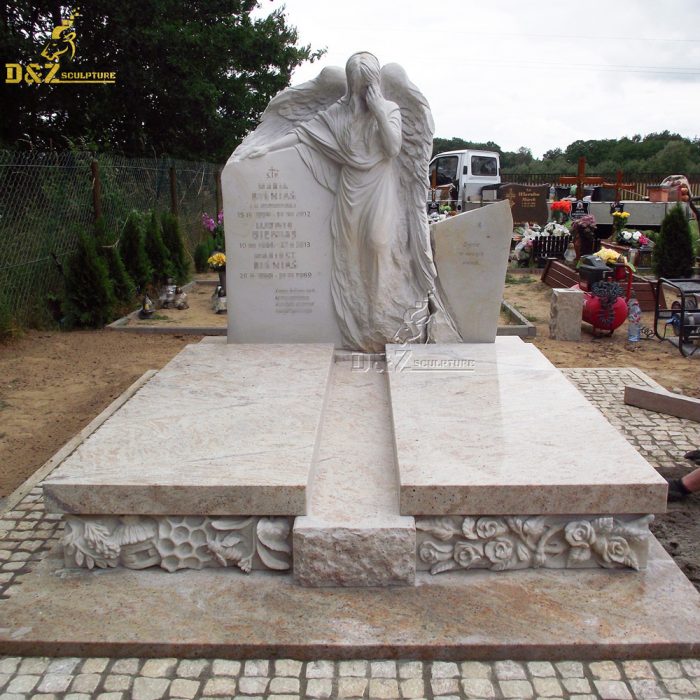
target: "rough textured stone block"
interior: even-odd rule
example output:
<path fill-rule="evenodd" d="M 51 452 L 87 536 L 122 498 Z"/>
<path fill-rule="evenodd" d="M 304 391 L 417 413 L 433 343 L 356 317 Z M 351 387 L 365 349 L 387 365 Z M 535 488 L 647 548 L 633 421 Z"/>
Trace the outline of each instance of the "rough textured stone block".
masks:
<path fill-rule="evenodd" d="M 581 337 L 581 328 L 584 294 L 581 290 L 560 288 L 552 289 L 549 330 L 551 338 L 564 341 L 579 341 Z"/>
<path fill-rule="evenodd" d="M 340 361 L 335 364 L 321 428 L 308 516 L 296 518 L 293 532 L 294 574 L 296 582 L 306 586 L 361 586 L 410 585 L 414 583 L 416 534 L 413 518 L 400 516 L 398 506 L 398 486 L 396 478 L 386 374 L 374 369 L 367 372 L 359 371 L 353 362 Z"/>

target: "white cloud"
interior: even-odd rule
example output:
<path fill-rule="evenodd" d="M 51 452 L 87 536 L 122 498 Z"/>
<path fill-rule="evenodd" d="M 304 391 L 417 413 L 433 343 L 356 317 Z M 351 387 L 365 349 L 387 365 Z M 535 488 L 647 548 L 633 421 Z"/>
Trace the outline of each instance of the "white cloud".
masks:
<path fill-rule="evenodd" d="M 526 145 L 538 156 L 550 148 L 564 147 L 575 139 L 601 139 L 669 130 L 694 138 L 700 131 L 700 45 L 695 28 L 700 25 L 700 4 L 692 0 L 667 0 L 662 6 L 656 0 L 591 0 L 583 6 L 539 0 L 502 0 L 490 4 L 474 0 L 444 0 L 438 4 L 415 0 L 392 2 L 377 0 L 355 0 L 349 2 L 305 0 L 261 1 L 260 12 L 267 13 L 285 4 L 288 21 L 297 27 L 301 42 L 329 49 L 321 61 L 299 67 L 293 76 L 293 84 L 315 77 L 324 65 L 343 65 L 348 56 L 358 50 L 371 50 L 383 62 L 399 62 L 430 101 L 436 124 L 436 135 L 495 142 L 510 151 Z"/>

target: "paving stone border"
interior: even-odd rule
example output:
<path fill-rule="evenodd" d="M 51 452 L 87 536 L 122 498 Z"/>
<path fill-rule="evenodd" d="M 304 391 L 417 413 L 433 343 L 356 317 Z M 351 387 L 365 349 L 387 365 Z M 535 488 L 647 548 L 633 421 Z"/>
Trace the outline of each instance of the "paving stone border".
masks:
<path fill-rule="evenodd" d="M 353 661 L 323 661 L 301 662 L 290 659 L 234 661 L 215 659 L 190 659 L 1 657 L 0 662 L 0 698 L 8 700 L 22 698 L 80 700 L 95 698 L 102 700 L 137 700 L 226 698 L 284 700 L 307 698 L 434 699 L 442 700 L 476 698 L 512 699 L 561 698 L 576 700 L 688 699 L 700 697 L 700 660 L 564 662 L 519 662 L 507 660 L 490 663 L 479 662 Z"/>
<path fill-rule="evenodd" d="M 323 661 L 302 662 L 290 659 L 234 661 L 219 659 L 193 659 L 0 657 L 0 699 L 75 700 L 158 700 L 162 698 L 188 698 L 194 700 L 224 698 L 288 700 L 304 698 L 441 699 L 493 698 L 497 699 L 558 698 L 574 700 L 700 699 L 700 659 L 567 662 L 531 661 L 464 662 L 372 661 Z M 653 466 L 662 467 L 680 463 L 685 452 L 700 446 L 700 424 L 666 415 L 656 414 L 623 403 L 624 385 L 657 385 L 634 368 L 564 369 L 564 373 Z M 59 515 L 45 514 L 40 486 L 34 484 L 27 494 L 7 512 L 0 511 L 0 621 L 2 617 L 2 599 L 10 596 L 25 574 L 59 541 L 63 528 Z"/>

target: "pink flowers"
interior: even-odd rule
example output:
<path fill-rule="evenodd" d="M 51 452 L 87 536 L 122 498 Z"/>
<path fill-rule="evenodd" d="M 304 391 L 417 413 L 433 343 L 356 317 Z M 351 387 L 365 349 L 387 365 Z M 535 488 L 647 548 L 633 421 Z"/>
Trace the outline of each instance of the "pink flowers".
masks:
<path fill-rule="evenodd" d="M 223 211 L 219 211 L 217 217 L 216 222 L 207 212 L 203 213 L 202 218 L 202 223 L 205 229 L 213 233 L 217 227 L 223 225 Z"/>

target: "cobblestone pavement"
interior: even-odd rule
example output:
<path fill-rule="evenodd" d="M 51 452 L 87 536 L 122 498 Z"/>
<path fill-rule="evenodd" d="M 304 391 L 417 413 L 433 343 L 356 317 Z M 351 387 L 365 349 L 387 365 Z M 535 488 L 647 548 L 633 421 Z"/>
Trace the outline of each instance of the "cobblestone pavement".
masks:
<path fill-rule="evenodd" d="M 161 698 L 230 698 L 290 700 L 294 698 L 439 698 L 445 700 L 472 698 L 567 698 L 571 700 L 700 699 L 700 660 L 565 662 L 446 662 L 386 661 L 300 662 L 292 660 L 257 661 L 147 659 L 0 657 L 0 700 L 18 700 L 22 698 L 80 700 L 97 697 L 103 700 L 157 700 Z M 634 369 L 564 369 L 570 379 L 654 466 L 671 466 L 681 460 L 683 453 L 700 445 L 700 424 L 627 406 L 622 401 L 622 386 L 644 383 Z M 23 576 L 60 539 L 62 528 L 59 516 L 45 514 L 40 488 L 36 487 L 9 512 L 0 513 L 0 625 L 2 618 L 2 598 L 7 598 Z"/>

